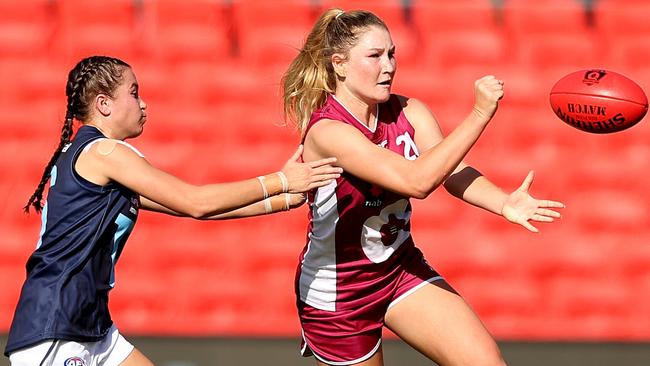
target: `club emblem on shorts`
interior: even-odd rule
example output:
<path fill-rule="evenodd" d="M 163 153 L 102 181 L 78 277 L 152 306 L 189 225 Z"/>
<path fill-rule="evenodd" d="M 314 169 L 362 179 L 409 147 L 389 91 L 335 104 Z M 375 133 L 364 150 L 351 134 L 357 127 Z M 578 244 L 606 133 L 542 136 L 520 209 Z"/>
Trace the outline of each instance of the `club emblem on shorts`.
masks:
<path fill-rule="evenodd" d="M 72 357 L 65 360 L 63 366 L 86 366 L 86 364 L 84 360 L 82 358 L 78 357 Z"/>

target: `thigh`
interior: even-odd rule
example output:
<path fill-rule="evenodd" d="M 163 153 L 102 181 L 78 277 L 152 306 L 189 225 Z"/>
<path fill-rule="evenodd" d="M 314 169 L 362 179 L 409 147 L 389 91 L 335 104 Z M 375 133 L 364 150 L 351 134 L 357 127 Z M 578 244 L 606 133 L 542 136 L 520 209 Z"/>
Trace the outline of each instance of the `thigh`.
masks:
<path fill-rule="evenodd" d="M 141 352 L 134 347 L 133 350 L 129 355 L 119 366 L 155 366 L 146 356 L 144 356 Z"/>
<path fill-rule="evenodd" d="M 391 307 L 386 314 L 385 321 L 388 328 L 410 345 L 429 358 L 441 365 L 504 365 L 497 344 L 468 304 L 444 280 L 439 280 L 432 283 L 427 283 Z"/>

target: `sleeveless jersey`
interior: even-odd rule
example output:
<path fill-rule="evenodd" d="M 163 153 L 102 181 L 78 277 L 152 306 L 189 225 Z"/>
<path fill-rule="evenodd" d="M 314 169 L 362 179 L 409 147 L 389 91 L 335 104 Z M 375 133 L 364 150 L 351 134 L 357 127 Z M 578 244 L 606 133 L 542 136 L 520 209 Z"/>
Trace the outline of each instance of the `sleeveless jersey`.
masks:
<path fill-rule="evenodd" d="M 307 243 L 301 254 L 296 281 L 296 290 L 299 300 L 317 309 L 332 311 L 348 309 L 377 301 L 384 296 L 382 292 L 394 278 L 399 269 L 400 260 L 414 244 L 410 232 L 411 205 L 408 198 L 369 183 L 345 172 L 337 180 L 328 185 L 309 192 L 308 201 L 310 207 Z M 378 105 L 376 128 L 372 131 L 353 116 L 334 96 L 330 95 L 322 107 L 314 112 L 307 127 L 307 131 L 316 123 L 323 119 L 337 120 L 357 128 L 373 143 L 413 161 L 419 154 L 414 142 L 414 129 L 405 116 L 397 96 L 392 95 L 388 101 Z M 369 165 L 382 163 L 368 160 Z"/>
<path fill-rule="evenodd" d="M 27 277 L 22 289 L 11 327 L 5 351 L 5 355 L 47 339 L 59 339 L 83 342 L 96 341 L 105 336 L 113 324 L 108 309 L 108 293 L 114 285 L 114 266 L 137 219 L 139 203 L 138 195 L 122 186 L 112 182 L 105 186 L 96 185 L 84 179 L 75 172 L 74 166 L 80 153 L 88 144 L 105 137 L 99 130 L 91 126 L 82 126 L 71 143 L 64 147 L 51 172 L 49 192 L 42 213 L 42 228 L 36 249 L 26 264 Z"/>

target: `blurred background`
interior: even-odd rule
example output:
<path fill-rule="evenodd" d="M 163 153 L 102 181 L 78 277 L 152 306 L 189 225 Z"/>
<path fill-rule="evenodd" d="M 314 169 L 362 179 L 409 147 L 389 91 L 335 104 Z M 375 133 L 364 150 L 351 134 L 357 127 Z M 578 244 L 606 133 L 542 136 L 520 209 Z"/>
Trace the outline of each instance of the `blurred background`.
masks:
<path fill-rule="evenodd" d="M 622 73 L 650 92 L 650 0 L 411 0 L 109 0 L 0 0 L 0 233 L 0 346 L 4 343 L 25 274 L 25 263 L 38 241 L 41 216 L 22 212 L 58 142 L 66 105 L 65 86 L 68 71 L 84 56 L 103 54 L 121 58 L 133 66 L 149 111 L 144 134 L 132 142 L 153 164 L 197 185 L 243 179 L 279 169 L 297 146 L 300 136 L 283 121 L 279 80 L 320 13 L 329 7 L 372 10 L 387 23 L 397 48 L 398 72 L 392 92 L 418 98 L 428 104 L 447 134 L 469 113 L 473 100 L 473 80 L 492 73 L 505 81 L 506 94 L 492 123 L 466 160 L 507 191 L 517 189 L 530 169 L 536 172 L 532 195 L 564 201 L 563 218 L 553 225 L 540 224 L 541 234 L 534 234 L 453 198 L 442 189 L 421 201 L 414 200 L 413 237 L 428 259 L 468 301 L 501 344 L 507 361 L 513 365 L 650 365 L 650 158 L 650 127 L 645 120 L 626 131 L 608 135 L 587 134 L 566 125 L 552 112 L 547 98 L 552 85 L 567 73 L 592 67 Z M 294 305 L 293 278 L 299 252 L 305 243 L 307 208 L 303 206 L 291 212 L 227 222 L 201 222 L 143 212 L 117 267 L 117 284 L 111 295 L 111 312 L 120 331 L 160 366 L 219 365 L 304 365 L 316 362 L 298 357 L 299 325 Z M 387 365 L 422 365 L 430 363 L 388 332 L 385 353 Z"/>

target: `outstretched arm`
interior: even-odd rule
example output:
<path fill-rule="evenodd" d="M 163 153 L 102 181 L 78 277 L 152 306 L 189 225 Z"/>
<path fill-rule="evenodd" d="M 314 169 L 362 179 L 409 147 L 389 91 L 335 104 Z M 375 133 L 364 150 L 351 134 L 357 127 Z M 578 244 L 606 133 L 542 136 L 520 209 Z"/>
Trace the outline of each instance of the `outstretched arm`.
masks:
<path fill-rule="evenodd" d="M 532 197 L 528 192 L 533 180 L 533 172 L 529 174 L 519 188 L 509 195 L 474 168 L 461 161 L 455 169 L 444 182 L 444 186 L 449 193 L 471 204 L 496 214 L 504 216 L 508 221 L 521 225 L 533 232 L 538 232 L 537 228 L 531 224 L 531 221 L 544 222 L 552 222 L 561 215 L 553 209 L 565 207 L 562 203 L 549 200 L 538 200 Z M 416 100 L 409 100 L 405 112 L 407 117 L 416 130 L 415 142 L 421 152 L 426 152 L 443 141 L 443 135 L 437 121 L 429 110 L 423 104 Z"/>
<path fill-rule="evenodd" d="M 453 195 L 473 205 L 502 216 L 512 223 L 518 224 L 533 232 L 540 231 L 530 222 L 552 222 L 561 216 L 555 209 L 564 207 L 564 203 L 545 199 L 539 200 L 534 198 L 528 193 L 534 178 L 534 172 L 530 171 L 519 188 L 509 194 L 505 192 L 494 184 L 472 167 L 463 164 L 444 184 L 445 188 Z"/>
<path fill-rule="evenodd" d="M 369 140 L 356 128 L 340 121 L 325 119 L 312 126 L 305 138 L 305 152 L 304 156 L 306 161 L 314 160 L 329 156 L 337 157 L 337 162 L 346 172 L 363 180 L 408 197 L 425 198 L 442 183 L 455 169 L 480 136 L 496 110 L 498 101 L 503 95 L 502 82 L 490 75 L 476 81 L 474 87 L 476 96 L 474 107 L 465 119 L 444 139 L 440 133 L 439 139 L 425 149 L 418 149 L 422 152 L 417 159 L 411 160 L 375 144 Z M 412 122 L 411 115 L 421 115 L 426 108 L 418 100 L 401 98 L 407 118 Z M 414 125 L 416 144 L 420 132 L 418 126 Z"/>
<path fill-rule="evenodd" d="M 300 146 L 279 172 L 267 175 L 263 178 L 255 178 L 239 181 L 198 186 L 187 183 L 174 176 L 156 168 L 130 148 L 121 144 L 116 144 L 114 140 L 104 140 L 92 146 L 87 152 L 80 155 L 75 168 L 80 175 L 91 182 L 101 185 L 114 181 L 137 193 L 146 199 L 144 208 L 174 214 L 202 219 L 227 213 L 251 205 L 268 197 L 284 193 L 301 193 L 327 184 L 340 176 L 341 169 L 330 165 L 337 160 L 332 158 L 306 163 L 299 162 L 303 147 Z"/>
<path fill-rule="evenodd" d="M 240 208 L 215 215 L 201 218 L 203 220 L 222 220 L 249 217 L 270 214 L 296 208 L 302 205 L 306 200 L 305 194 L 299 193 L 295 194 L 291 193 L 282 193 Z M 182 217 L 187 217 L 190 215 L 185 215 L 167 208 L 144 197 L 140 197 L 141 207 L 146 210 Z"/>

